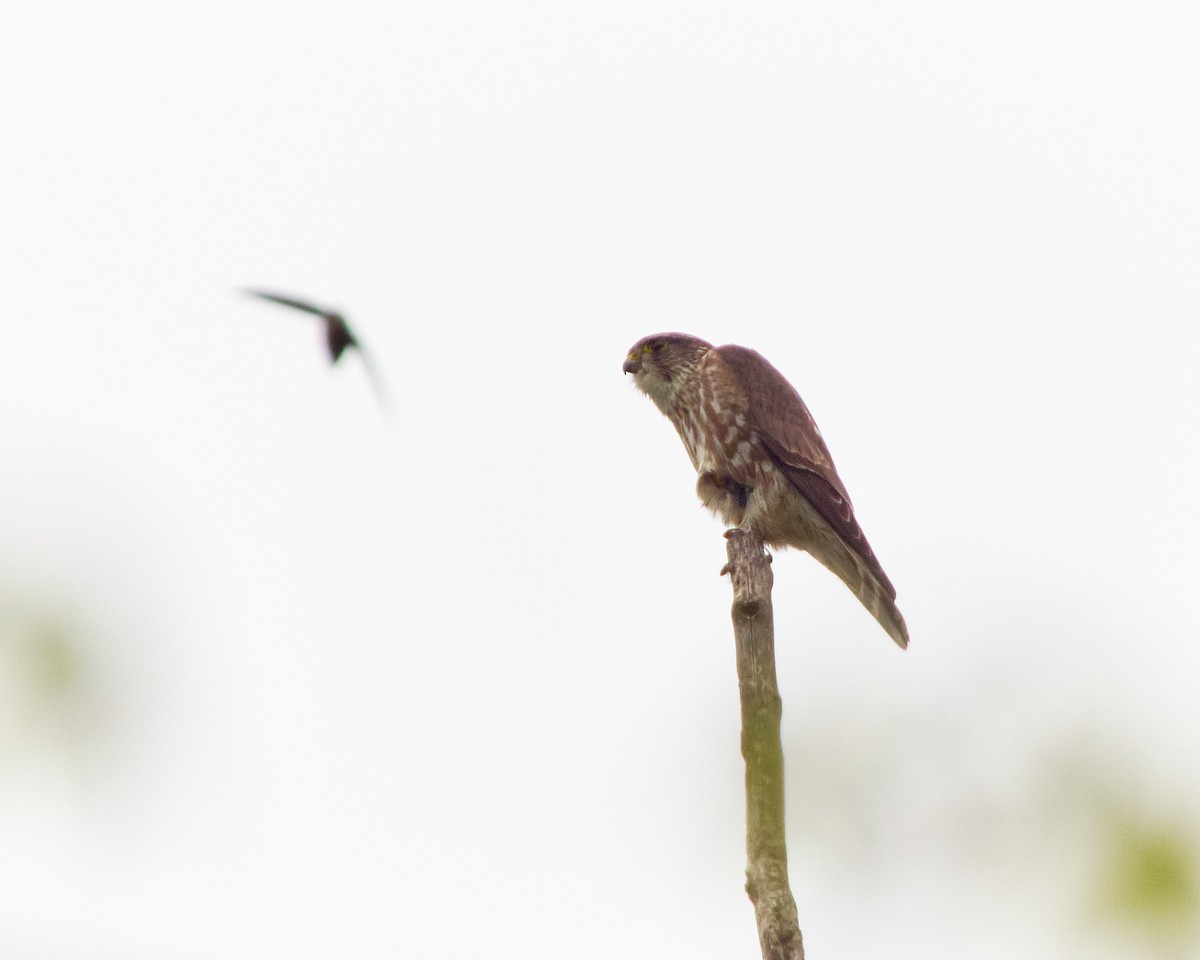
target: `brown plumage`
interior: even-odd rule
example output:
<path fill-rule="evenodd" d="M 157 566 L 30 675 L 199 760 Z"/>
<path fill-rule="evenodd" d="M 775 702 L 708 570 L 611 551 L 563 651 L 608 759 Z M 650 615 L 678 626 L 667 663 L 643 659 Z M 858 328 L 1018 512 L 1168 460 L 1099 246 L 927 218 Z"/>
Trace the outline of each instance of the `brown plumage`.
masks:
<path fill-rule="evenodd" d="M 623 368 L 675 426 L 698 473 L 697 492 L 704 504 L 728 524 L 753 530 L 770 546 L 804 549 L 841 578 L 900 647 L 908 646 L 908 628 L 894 602 L 896 593 L 859 526 L 848 494 L 812 416 L 793 386 L 757 352 L 735 345 L 715 347 L 693 336 L 666 332 L 641 339 L 629 352 Z"/>

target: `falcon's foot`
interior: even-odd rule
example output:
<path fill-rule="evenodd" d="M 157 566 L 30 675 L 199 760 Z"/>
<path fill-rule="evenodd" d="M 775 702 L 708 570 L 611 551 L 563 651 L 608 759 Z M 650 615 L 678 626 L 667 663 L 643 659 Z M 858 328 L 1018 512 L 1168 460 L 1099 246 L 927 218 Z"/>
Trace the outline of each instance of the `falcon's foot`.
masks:
<path fill-rule="evenodd" d="M 728 539 L 736 533 L 746 532 L 743 527 L 731 527 L 722 534 L 724 538 Z M 763 549 L 763 553 L 765 556 L 768 563 L 773 563 L 773 556 L 768 548 L 764 544 Z M 726 572 L 723 570 L 722 575 Z"/>

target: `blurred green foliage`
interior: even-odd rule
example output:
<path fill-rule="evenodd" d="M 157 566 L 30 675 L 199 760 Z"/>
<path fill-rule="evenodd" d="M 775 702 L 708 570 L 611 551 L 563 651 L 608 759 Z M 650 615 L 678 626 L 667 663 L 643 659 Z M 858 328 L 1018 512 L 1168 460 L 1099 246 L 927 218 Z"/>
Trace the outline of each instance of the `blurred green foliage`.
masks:
<path fill-rule="evenodd" d="M 0 744 L 12 748 L 71 744 L 77 746 L 93 738 L 99 730 L 99 694 L 95 652 L 88 644 L 90 634 L 81 618 L 71 614 L 69 606 L 32 601 L 22 603 L 11 600 L 0 608 Z"/>
<path fill-rule="evenodd" d="M 82 671 L 80 650 L 71 632 L 62 622 L 44 621 L 33 625 L 33 629 L 26 635 L 23 653 L 29 679 L 33 686 L 47 698 L 69 697 L 80 683 Z"/>
<path fill-rule="evenodd" d="M 1195 930 L 1200 906 L 1197 855 L 1194 839 L 1185 827 L 1167 822 L 1148 822 L 1132 816 L 1121 816 L 1113 819 L 1102 841 L 1106 848 L 1099 876 L 1101 910 L 1110 921 L 1158 937 L 1173 939 L 1190 936 Z"/>
<path fill-rule="evenodd" d="M 82 652 L 78 632 L 69 623 L 69 618 L 47 610 L 9 606 L 0 610 L 0 667 L 8 676 L 8 682 L 40 699 L 68 697 L 78 688 L 83 675 Z"/>

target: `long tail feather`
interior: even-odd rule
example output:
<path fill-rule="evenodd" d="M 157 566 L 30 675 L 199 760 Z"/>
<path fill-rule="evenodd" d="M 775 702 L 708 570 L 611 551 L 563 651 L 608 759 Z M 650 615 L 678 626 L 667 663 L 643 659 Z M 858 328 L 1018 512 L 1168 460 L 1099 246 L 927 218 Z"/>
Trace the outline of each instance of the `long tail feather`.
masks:
<path fill-rule="evenodd" d="M 860 557 L 844 545 L 831 532 L 819 550 L 810 549 L 810 553 L 843 581 L 900 648 L 906 649 L 909 641 L 908 629 L 890 591 L 883 586 L 870 571 Z"/>

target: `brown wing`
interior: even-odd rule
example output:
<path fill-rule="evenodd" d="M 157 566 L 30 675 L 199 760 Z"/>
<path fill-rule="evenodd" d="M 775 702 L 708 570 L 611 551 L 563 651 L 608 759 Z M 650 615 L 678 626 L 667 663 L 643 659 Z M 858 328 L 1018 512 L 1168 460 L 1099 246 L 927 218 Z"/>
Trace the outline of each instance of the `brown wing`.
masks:
<path fill-rule="evenodd" d="M 813 418 L 800 396 L 782 374 L 757 352 L 735 345 L 727 345 L 715 349 L 747 391 L 749 419 L 770 454 L 787 478 L 851 550 L 861 558 L 872 574 L 894 599 L 896 593 L 865 537 L 854 515 L 852 503 Z"/>

